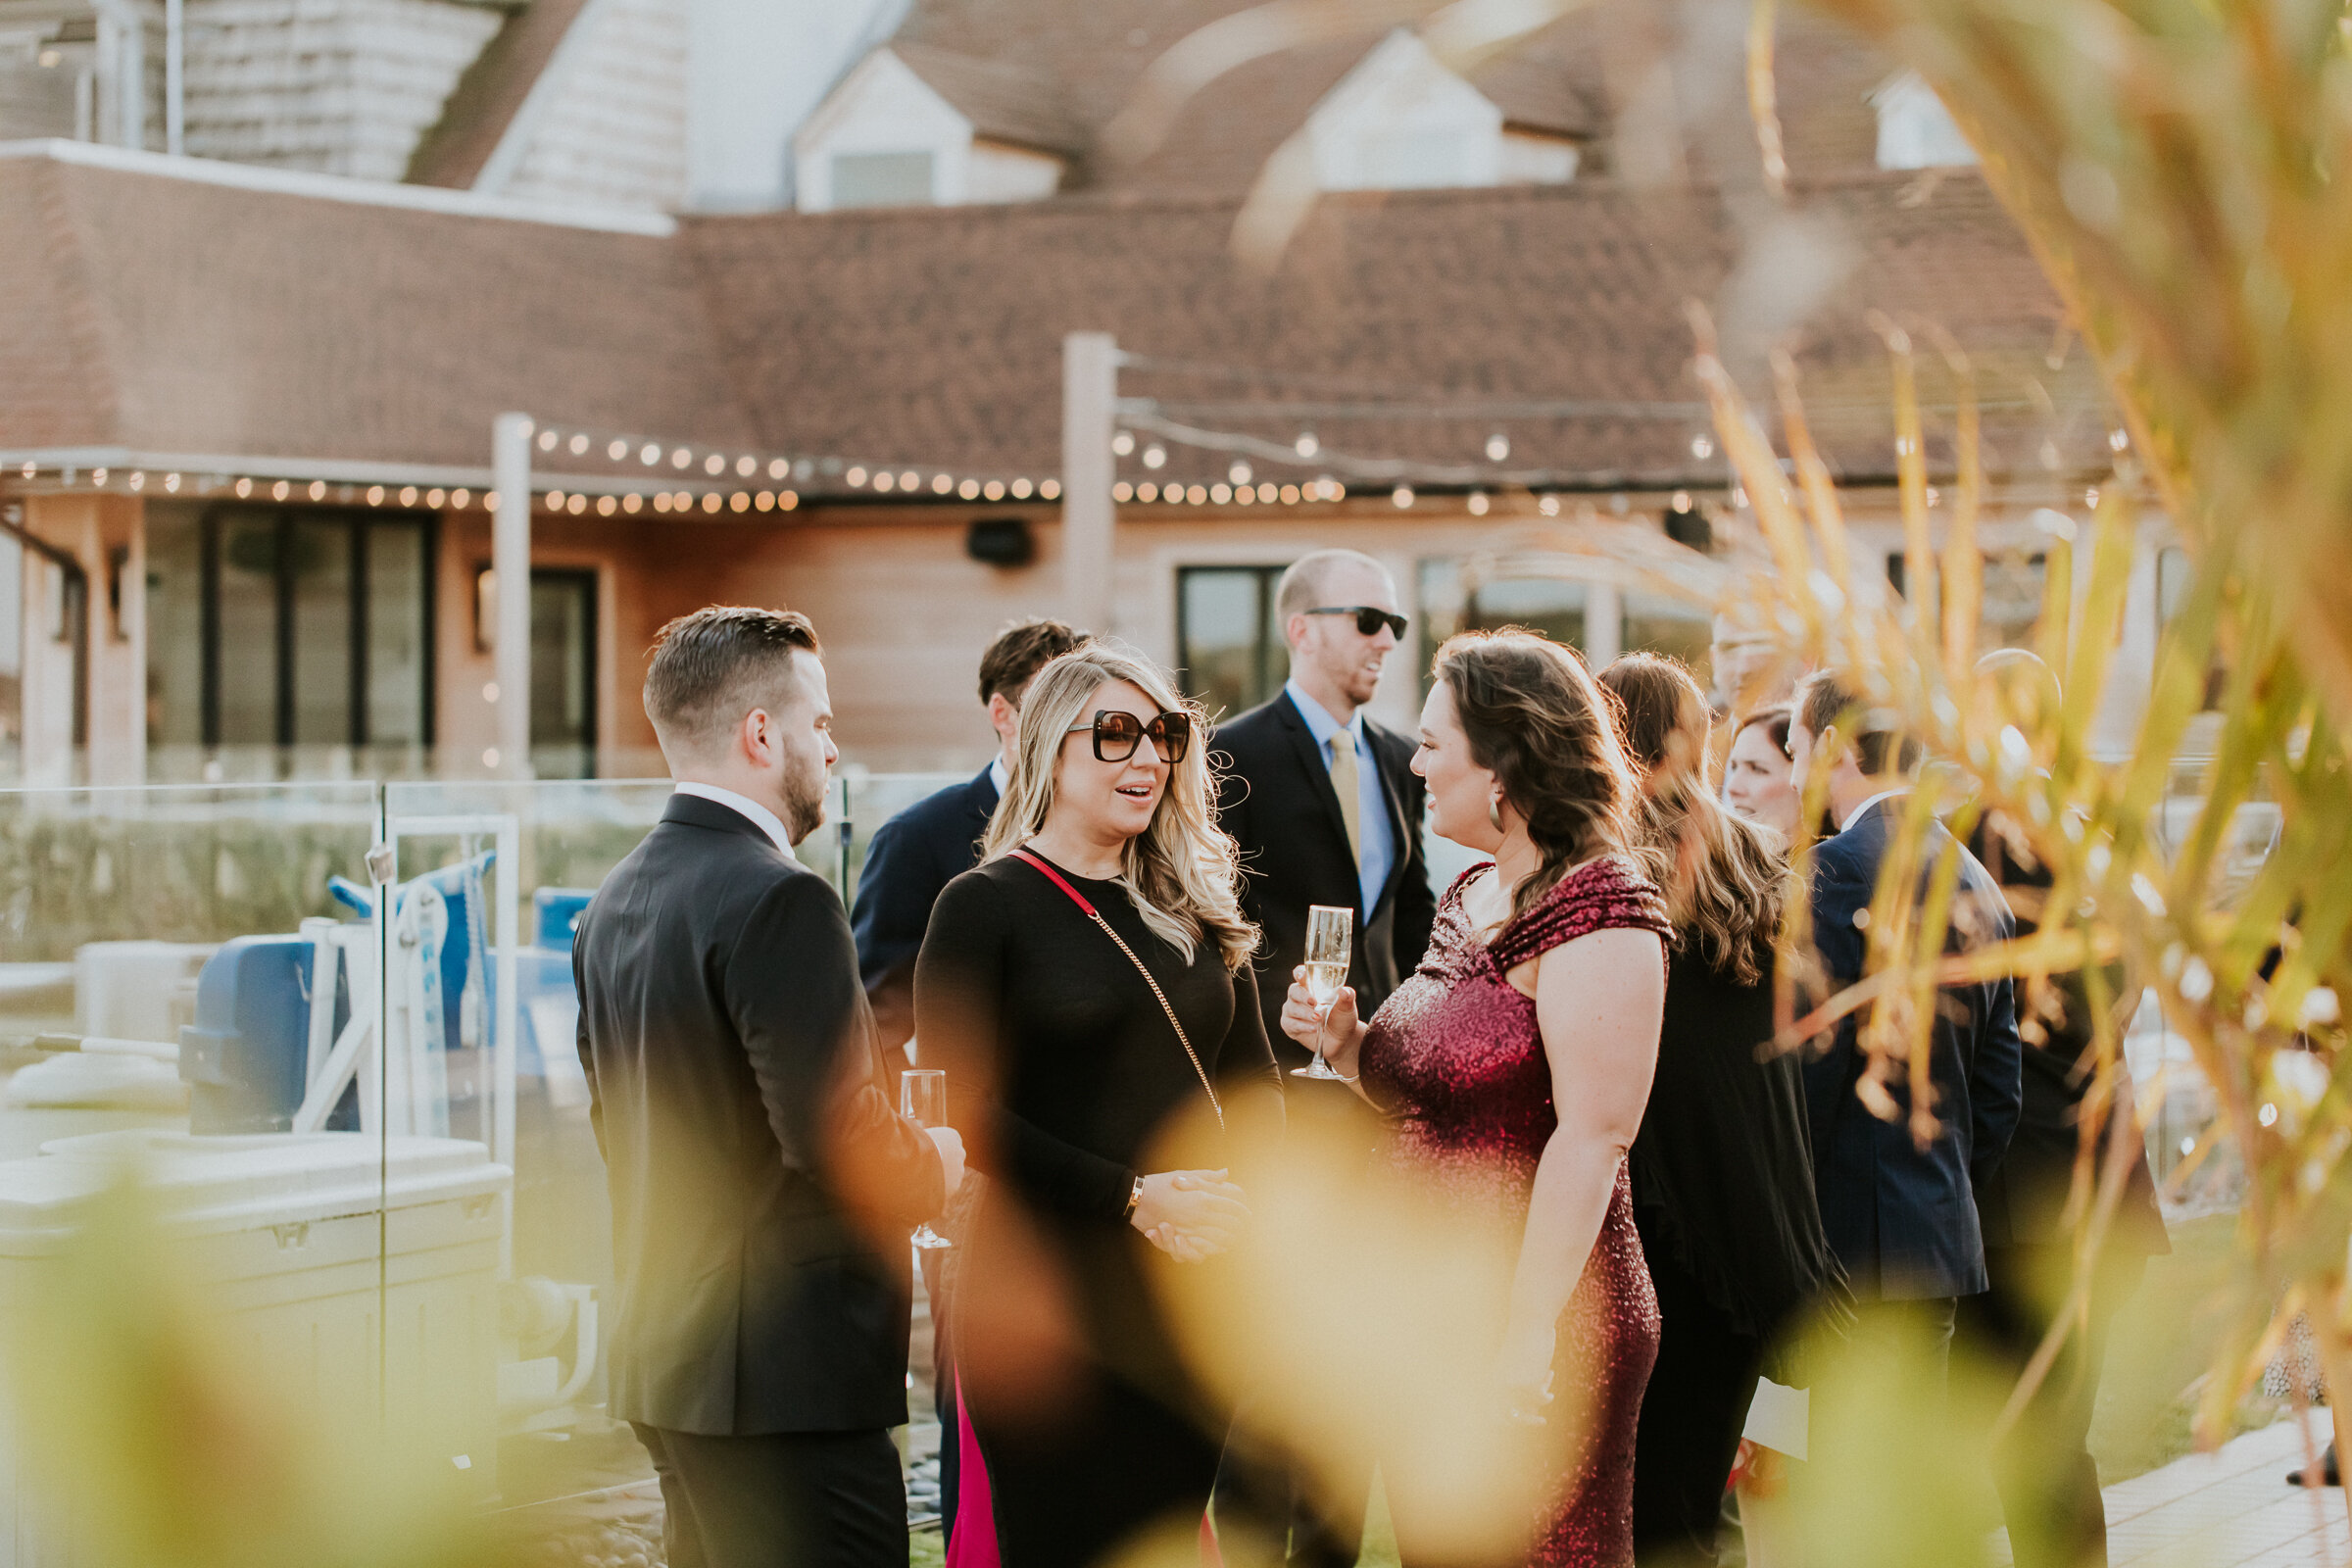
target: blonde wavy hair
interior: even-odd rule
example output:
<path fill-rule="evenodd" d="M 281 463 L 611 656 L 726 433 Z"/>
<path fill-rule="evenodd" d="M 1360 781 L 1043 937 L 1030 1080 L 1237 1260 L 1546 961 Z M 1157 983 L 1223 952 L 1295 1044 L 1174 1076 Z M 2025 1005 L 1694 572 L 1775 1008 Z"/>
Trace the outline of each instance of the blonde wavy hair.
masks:
<path fill-rule="evenodd" d="M 1096 642 L 1055 658 L 1034 677 L 1021 705 L 1016 751 L 1006 789 L 992 817 L 983 846 L 983 864 L 1006 856 L 1041 831 L 1054 804 L 1056 767 L 1065 743 L 1088 744 L 1069 730 L 1092 721 L 1094 694 L 1106 682 L 1124 681 L 1140 689 L 1162 711 L 1183 711 L 1193 718 L 1193 740 L 1182 761 L 1171 766 L 1169 783 L 1148 829 L 1127 843 L 1119 879 L 1149 930 L 1181 952 L 1189 965 L 1202 940 L 1214 943 L 1230 972 L 1249 962 L 1259 934 L 1241 909 L 1237 844 L 1215 824 L 1206 715 L 1198 704 L 1180 695 L 1170 675 L 1152 661 L 1121 645 Z"/>

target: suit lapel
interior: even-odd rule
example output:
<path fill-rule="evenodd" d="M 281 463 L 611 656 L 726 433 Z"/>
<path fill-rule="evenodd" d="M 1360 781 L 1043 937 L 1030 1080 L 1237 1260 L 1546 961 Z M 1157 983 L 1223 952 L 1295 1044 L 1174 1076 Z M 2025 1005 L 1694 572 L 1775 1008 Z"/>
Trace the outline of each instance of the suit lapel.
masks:
<path fill-rule="evenodd" d="M 1365 912 L 1368 919 L 1392 898 L 1407 868 L 1409 836 L 1417 829 L 1406 822 L 1399 790 L 1391 772 L 1387 748 L 1384 744 L 1390 733 L 1376 726 L 1367 717 L 1365 724 L 1367 736 L 1372 739 L 1376 772 L 1391 822 L 1393 838 L 1393 854 L 1388 875 L 1374 908 Z"/>
<path fill-rule="evenodd" d="M 1345 819 L 1330 774 L 1328 761 L 1301 713 L 1287 691 L 1282 694 L 1277 710 L 1313 791 L 1324 805 L 1344 859 L 1347 856 L 1348 838 Z"/>

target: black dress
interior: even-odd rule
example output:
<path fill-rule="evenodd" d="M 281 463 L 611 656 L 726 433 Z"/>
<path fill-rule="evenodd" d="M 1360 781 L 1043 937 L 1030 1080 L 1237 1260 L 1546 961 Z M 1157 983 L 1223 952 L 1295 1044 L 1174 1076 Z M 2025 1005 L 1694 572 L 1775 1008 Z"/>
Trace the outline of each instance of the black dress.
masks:
<path fill-rule="evenodd" d="M 1000 1553 L 1006 1568 L 1092 1564 L 1155 1523 L 1193 1530 L 1208 1498 L 1229 1418 L 1184 1371 L 1147 1279 L 1158 1255 L 1124 1217 L 1135 1177 L 1154 1170 L 1224 1167 L 1222 1141 L 1200 1081 L 1150 987 L 1114 944 L 1036 867 L 1006 858 L 956 878 L 938 900 L 915 972 L 915 1021 L 923 1060 L 948 1069 L 952 1116 L 971 1137 L 973 1166 L 993 1179 L 969 1237 L 956 1296 L 965 1409 L 989 1471 Z M 1151 968 L 1234 1120 L 1278 1104 L 1281 1090 L 1248 966 L 1230 973 L 1212 945 L 1202 943 L 1190 962 L 1146 928 L 1120 884 L 1063 873 Z"/>
<path fill-rule="evenodd" d="M 1684 942 L 1671 956 L 1656 1072 L 1642 1124 L 1629 1155 L 1636 1217 L 1663 1318 L 1660 1350 L 1643 1397 L 1636 1445 L 1634 1509 L 1637 1555 L 1644 1565 L 1713 1562 L 1721 1498 L 1756 1384 L 1775 1343 L 1810 1305 L 1842 1303 L 1844 1279 L 1823 1231 L 1815 1191 L 1799 1062 L 1793 1054 L 1762 1054 L 1774 1034 L 1772 955 L 1762 952 L 1760 981 L 1746 986 L 1714 969 Z"/>

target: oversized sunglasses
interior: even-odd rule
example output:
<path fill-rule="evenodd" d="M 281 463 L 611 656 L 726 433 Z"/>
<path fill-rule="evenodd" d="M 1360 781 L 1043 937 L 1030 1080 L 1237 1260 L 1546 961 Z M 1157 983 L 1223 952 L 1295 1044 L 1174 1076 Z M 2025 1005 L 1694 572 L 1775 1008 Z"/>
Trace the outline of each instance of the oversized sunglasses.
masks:
<path fill-rule="evenodd" d="M 1094 758 L 1108 762 L 1122 762 L 1130 760 L 1144 739 L 1149 736 L 1159 759 L 1169 764 L 1181 762 L 1187 754 L 1193 731 L 1191 714 L 1180 711 L 1163 711 L 1147 723 L 1134 714 L 1123 710 L 1097 710 L 1091 723 L 1073 726 L 1065 733 L 1091 732 Z"/>
<path fill-rule="evenodd" d="M 1315 615 L 1353 615 L 1357 632 L 1367 637 L 1374 636 L 1384 624 L 1400 640 L 1408 627 L 1406 617 L 1401 614 L 1388 612 L 1369 606 L 1340 606 L 1311 609 L 1303 612 Z"/>

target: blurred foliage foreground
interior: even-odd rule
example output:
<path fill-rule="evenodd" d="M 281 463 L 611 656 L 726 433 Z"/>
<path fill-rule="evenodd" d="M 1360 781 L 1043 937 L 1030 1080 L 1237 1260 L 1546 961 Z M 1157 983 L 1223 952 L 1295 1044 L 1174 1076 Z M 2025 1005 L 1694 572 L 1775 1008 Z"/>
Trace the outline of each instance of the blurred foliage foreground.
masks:
<path fill-rule="evenodd" d="M 2019 976 L 2022 1020 L 2046 1004 L 2047 975 L 2088 965 L 2099 1058 L 2074 1194 L 2079 1258 L 2090 1255 L 2109 1223 L 2136 1139 L 2097 1161 L 2092 1134 L 2119 1106 L 2120 1039 L 2137 984 L 2151 985 L 2216 1096 L 2220 1114 L 2189 1164 L 2231 1147 L 2248 1173 L 2231 1268 L 2218 1287 L 2196 1433 L 2210 1446 L 2301 1313 L 2308 1315 L 2342 1437 L 2352 1385 L 2346 1240 L 2352 1233 L 2352 1116 L 2339 1000 L 2352 982 L 2352 20 L 2337 0 L 1826 0 L 1928 77 L 1983 154 L 1986 177 L 2025 229 L 2104 370 L 2127 429 L 2086 538 L 2052 538 L 2038 651 L 2064 685 L 2059 710 L 1976 678 L 1980 475 L 1967 362 L 1946 345 L 1936 357 L 1963 392 L 1936 542 L 1909 336 L 1889 321 L 1908 583 L 1941 582 L 1906 606 L 1851 603 L 1839 501 L 1808 439 L 1791 373 L 1780 366 L 1778 441 L 1709 353 L 1699 367 L 1771 560 L 1727 608 L 1771 629 L 1815 664 L 1846 670 L 1940 761 L 1917 796 L 1873 908 L 1865 982 L 1816 1007 L 1789 998 L 1789 1045 L 1856 1012 L 1877 1085 L 1903 1074 L 1924 1085 L 1923 1038 L 1936 983 L 1996 970 Z M 2138 510 L 2159 506 L 2196 556 L 2196 581 L 2162 636 L 2134 747 L 2120 764 L 2094 760 L 2087 742 L 2121 636 Z M 1955 958 L 1943 952 L 1954 865 L 1921 863 L 1922 829 L 1934 809 L 1963 836 L 1984 811 L 2054 875 L 2034 937 Z M 1952 1561 L 1932 1508 L 1888 1508 L 1870 1532 L 1819 1521 L 1829 1560 Z M 2194 824 L 2176 840 L 2153 820 L 2214 668 L 2228 673 Z M 2233 825 L 2254 799 L 2275 803 L 2280 823 L 2272 852 L 2248 878 L 2227 874 Z M 1837 1489 L 1849 1501 L 1906 1490 L 1891 1431 L 1888 1471 Z M 2133 978 L 2122 996 L 2106 995 L 2099 965 L 2117 958 Z M 2144 1119 L 2168 1090 L 2163 1074 L 2135 1087 Z M 1809 954 L 1799 908 L 1787 956 Z"/>

